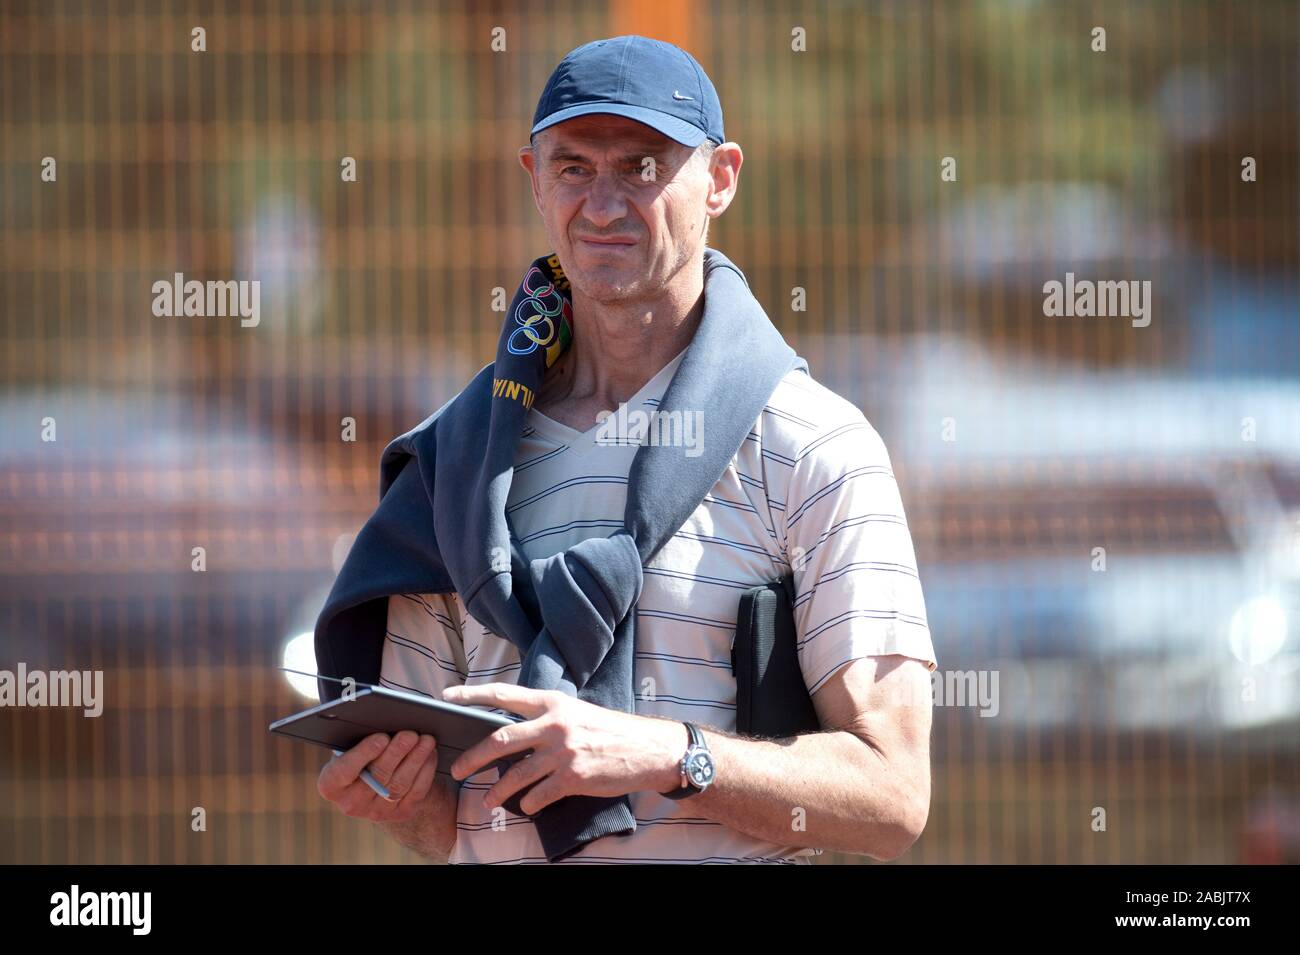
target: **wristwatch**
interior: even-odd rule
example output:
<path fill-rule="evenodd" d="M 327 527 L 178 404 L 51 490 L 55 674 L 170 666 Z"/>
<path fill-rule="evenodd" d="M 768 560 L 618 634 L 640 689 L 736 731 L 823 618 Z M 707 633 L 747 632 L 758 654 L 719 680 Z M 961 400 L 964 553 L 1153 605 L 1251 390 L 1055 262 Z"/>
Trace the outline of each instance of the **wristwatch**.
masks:
<path fill-rule="evenodd" d="M 693 723 L 685 722 L 689 737 L 689 744 L 680 762 L 681 785 L 676 789 L 660 794 L 666 798 L 677 800 L 682 799 L 703 791 L 711 784 L 715 775 L 715 766 L 706 742 L 700 730 Z"/>

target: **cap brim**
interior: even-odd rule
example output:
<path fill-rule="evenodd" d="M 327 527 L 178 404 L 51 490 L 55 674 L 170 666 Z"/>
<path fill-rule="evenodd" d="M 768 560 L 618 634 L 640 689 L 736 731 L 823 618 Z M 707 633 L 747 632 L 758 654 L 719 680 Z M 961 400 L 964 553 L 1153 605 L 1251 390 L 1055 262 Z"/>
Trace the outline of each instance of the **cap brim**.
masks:
<path fill-rule="evenodd" d="M 534 126 L 530 132 L 536 133 L 549 127 L 576 117 L 595 114 L 607 114 L 620 116 L 645 124 L 677 142 L 688 147 L 698 147 L 706 138 L 705 131 L 677 117 L 649 108 L 616 103 L 594 102 L 568 107 L 551 114 Z"/>

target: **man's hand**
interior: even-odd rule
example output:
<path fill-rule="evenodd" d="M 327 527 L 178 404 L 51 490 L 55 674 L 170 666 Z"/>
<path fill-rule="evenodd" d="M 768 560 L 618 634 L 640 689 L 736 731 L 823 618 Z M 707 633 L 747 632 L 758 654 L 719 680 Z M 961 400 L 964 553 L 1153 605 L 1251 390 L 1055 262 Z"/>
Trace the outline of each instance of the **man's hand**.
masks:
<path fill-rule="evenodd" d="M 412 731 L 401 731 L 391 739 L 384 733 L 373 734 L 346 752 L 331 759 L 323 768 L 318 779 L 318 791 L 322 797 L 333 803 L 348 816 L 380 823 L 405 822 L 414 817 L 433 787 L 437 763 L 436 739 L 429 735 L 419 735 Z M 390 800 L 380 796 L 359 776 L 366 768 L 390 792 Z"/>
<path fill-rule="evenodd" d="M 462 781 L 499 759 L 532 749 L 532 754 L 518 761 L 484 794 L 484 806 L 495 808 L 529 785 L 533 786 L 520 800 L 520 808 L 530 816 L 550 804 L 570 795 L 619 796 L 638 791 L 665 792 L 680 785 L 679 763 L 689 739 L 682 723 L 620 712 L 579 700 L 559 691 L 537 690 L 512 684 L 494 683 L 474 686 L 452 686 L 443 691 L 444 700 L 465 705 L 486 705 L 521 714 L 527 721 L 500 728 L 459 756 L 451 766 L 452 777 Z"/>

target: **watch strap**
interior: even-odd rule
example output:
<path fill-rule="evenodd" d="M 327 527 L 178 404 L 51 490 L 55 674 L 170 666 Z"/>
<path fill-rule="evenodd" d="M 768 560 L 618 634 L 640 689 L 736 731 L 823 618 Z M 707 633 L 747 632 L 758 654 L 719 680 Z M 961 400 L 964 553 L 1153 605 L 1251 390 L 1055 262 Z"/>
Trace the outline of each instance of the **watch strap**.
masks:
<path fill-rule="evenodd" d="M 707 749 L 707 745 L 701 732 L 695 724 L 687 721 L 683 721 L 688 731 L 689 743 L 678 766 L 685 783 L 669 791 L 659 794 L 665 798 L 676 800 L 682 799 L 701 791 L 690 779 L 689 775 L 683 771 L 685 761 L 690 751 L 697 747 Z"/>

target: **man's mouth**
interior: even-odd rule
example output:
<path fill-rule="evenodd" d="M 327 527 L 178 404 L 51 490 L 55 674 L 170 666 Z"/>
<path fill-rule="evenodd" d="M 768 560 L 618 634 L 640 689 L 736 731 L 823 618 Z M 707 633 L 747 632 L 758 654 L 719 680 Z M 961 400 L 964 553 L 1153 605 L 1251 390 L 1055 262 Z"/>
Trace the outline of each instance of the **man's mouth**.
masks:
<path fill-rule="evenodd" d="M 594 246 L 604 248 L 623 248 L 630 247 L 636 244 L 636 240 L 631 238 L 623 237 L 587 237 L 579 236 L 578 241 L 590 246 Z"/>

